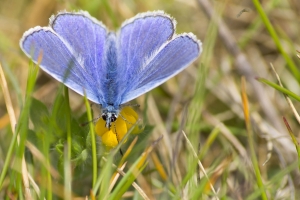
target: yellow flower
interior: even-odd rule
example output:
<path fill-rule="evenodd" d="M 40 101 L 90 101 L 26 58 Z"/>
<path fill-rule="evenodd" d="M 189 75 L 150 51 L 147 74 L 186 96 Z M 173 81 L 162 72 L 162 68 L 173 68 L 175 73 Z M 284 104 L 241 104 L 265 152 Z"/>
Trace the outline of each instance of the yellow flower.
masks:
<path fill-rule="evenodd" d="M 106 128 L 105 125 L 105 121 L 101 118 L 98 120 L 95 126 L 95 130 L 98 135 L 102 138 L 102 143 L 106 146 L 110 148 L 113 148 L 118 145 L 118 144 L 123 138 L 130 128 L 135 124 L 138 119 L 138 114 L 130 107 L 123 107 L 116 121 L 111 123 L 111 125 L 110 129 Z M 138 126 L 135 126 L 131 133 L 136 134 L 140 133 L 141 131 Z"/>

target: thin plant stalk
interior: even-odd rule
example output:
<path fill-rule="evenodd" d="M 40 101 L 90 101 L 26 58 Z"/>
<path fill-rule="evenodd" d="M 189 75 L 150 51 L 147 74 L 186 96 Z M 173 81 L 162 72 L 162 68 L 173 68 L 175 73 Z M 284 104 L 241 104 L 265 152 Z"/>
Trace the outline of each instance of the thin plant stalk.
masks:
<path fill-rule="evenodd" d="M 257 78 L 258 81 L 266 84 L 281 92 L 286 95 L 293 98 L 298 101 L 300 102 L 300 96 L 299 96 L 291 91 L 277 84 L 267 80 L 263 78 Z"/>
<path fill-rule="evenodd" d="M 273 40 L 277 48 L 285 60 L 291 71 L 294 75 L 298 82 L 299 84 L 300 82 L 300 75 L 299 71 L 297 67 L 290 57 L 289 57 L 285 51 L 275 30 L 267 16 L 262 7 L 259 0 L 252 0 L 252 1 L 258 12 L 265 26 Z"/>
<path fill-rule="evenodd" d="M 94 126 L 92 122 L 92 118 L 91 109 L 88 101 L 86 97 L 86 95 L 84 95 L 85 107 L 86 105 L 88 121 L 92 123 L 89 123 L 90 131 L 91 140 L 92 150 L 92 169 L 93 173 L 92 178 L 93 176 L 92 183 L 92 187 L 94 187 L 96 183 L 97 177 L 97 158 L 96 141 L 94 129 Z"/>
<path fill-rule="evenodd" d="M 5 159 L 1 173 L 0 178 L 0 191 L 2 188 L 3 182 L 5 178 L 5 176 L 8 170 L 11 158 L 13 153 L 14 147 L 16 143 L 18 134 L 14 134 L 9 146 L 8 152 Z"/>
<path fill-rule="evenodd" d="M 64 87 L 64 92 L 66 101 L 67 109 L 66 117 L 67 125 L 67 136 L 68 152 L 67 150 L 68 159 L 71 160 L 71 149 L 72 149 L 71 147 L 72 143 L 71 130 L 71 122 L 70 118 L 71 119 L 70 109 L 69 98 L 69 94 L 68 89 L 65 85 Z"/>
<path fill-rule="evenodd" d="M 298 161 L 298 167 L 300 171 L 300 149 L 299 144 L 296 137 L 295 137 L 293 132 L 288 122 L 284 116 L 283 119 L 283 120 L 287 128 L 293 142 L 297 151 Z"/>
<path fill-rule="evenodd" d="M 68 153 L 70 148 L 69 148 L 68 144 L 65 144 L 64 147 L 64 199 L 69 200 L 72 198 L 71 193 L 72 184 L 71 169 L 71 161 Z"/>
<path fill-rule="evenodd" d="M 1 86 L 4 93 L 4 97 L 7 104 L 11 104 L 10 105 L 8 109 L 8 112 L 10 116 L 11 125 L 12 127 L 13 137 L 9 147 L 8 153 L 4 162 L 3 168 L 0 177 L 0 190 L 1 190 L 4 179 L 7 172 L 8 168 L 16 142 L 20 143 L 19 138 L 19 132 L 21 128 L 23 125 L 23 129 L 27 129 L 28 117 L 27 119 L 29 109 L 30 107 L 31 99 L 30 101 L 31 96 L 35 83 L 38 71 L 38 68 L 34 66 L 32 62 L 31 62 L 29 66 L 30 67 L 29 72 L 27 83 L 26 94 L 25 100 L 24 107 L 21 112 L 19 120 L 23 122 L 24 123 L 16 123 L 16 121 L 12 107 L 11 102 L 7 88 L 7 85 L 2 68 L 1 64 L 0 66 L 1 74 Z M 29 187 L 28 170 L 27 172 L 26 162 L 24 158 L 24 142 L 22 142 L 22 146 L 23 148 L 19 150 L 20 155 L 22 158 L 22 174 L 23 182 L 25 189 L 25 195 L 26 199 L 32 199 L 31 193 Z M 15 128 L 15 124 L 17 124 L 17 127 Z M 26 132 L 28 131 L 26 130 L 22 130 Z"/>
<path fill-rule="evenodd" d="M 71 118 L 69 100 L 69 96 L 68 89 L 65 85 L 64 87 L 64 91 L 66 102 L 67 110 L 66 114 L 67 132 L 67 145 L 65 145 L 66 150 L 65 151 L 66 157 L 65 155 L 64 168 L 64 175 L 65 173 L 64 182 L 64 189 L 65 187 L 64 195 L 65 199 L 71 199 L 72 184 L 71 169 L 71 154 L 72 144 L 71 125 Z"/>
<path fill-rule="evenodd" d="M 241 98 L 242 98 L 244 114 L 247 132 L 248 134 L 248 138 L 251 156 L 251 159 L 255 173 L 256 177 L 256 181 L 259 188 L 261 192 L 261 196 L 263 200 L 267 200 L 268 199 L 262 179 L 260 172 L 258 161 L 256 155 L 254 142 L 253 137 L 253 133 L 250 120 L 249 107 L 248 100 L 246 92 L 246 82 L 245 77 L 242 77 L 242 83 L 241 87 L 242 89 Z"/>

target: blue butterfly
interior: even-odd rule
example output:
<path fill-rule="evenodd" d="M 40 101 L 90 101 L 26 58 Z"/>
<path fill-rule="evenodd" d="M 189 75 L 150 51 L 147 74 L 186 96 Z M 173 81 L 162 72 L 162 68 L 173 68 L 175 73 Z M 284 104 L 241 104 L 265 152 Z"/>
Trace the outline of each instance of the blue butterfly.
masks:
<path fill-rule="evenodd" d="M 27 56 L 30 58 L 46 72 L 59 81 L 63 83 L 68 87 L 83 96 L 85 91 L 88 99 L 96 103 L 101 105 L 102 117 L 105 121 L 108 129 L 117 118 L 121 109 L 121 105 L 147 92 L 160 85 L 183 70 L 189 65 L 201 54 L 202 48 L 201 42 L 191 33 L 185 33 L 177 35 L 175 32 L 176 21 L 162 11 L 147 12 L 139 14 L 132 18 L 125 21 L 117 32 L 111 32 L 100 22 L 84 11 L 77 12 L 62 12 L 50 18 L 49 27 L 41 27 L 37 26 L 26 31 L 20 41 L 20 46 Z M 38 61 L 41 56 L 42 53 L 42 61 Z"/>

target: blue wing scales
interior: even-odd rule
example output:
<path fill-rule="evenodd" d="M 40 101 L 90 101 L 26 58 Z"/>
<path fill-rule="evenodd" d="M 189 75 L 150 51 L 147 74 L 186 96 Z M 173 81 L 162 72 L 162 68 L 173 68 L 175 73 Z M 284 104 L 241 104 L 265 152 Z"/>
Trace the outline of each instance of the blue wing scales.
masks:
<path fill-rule="evenodd" d="M 122 94 L 122 104 L 127 102 L 147 92 L 163 83 L 180 72 L 195 60 L 200 54 L 202 50 L 201 42 L 197 40 L 195 36 L 191 33 L 178 35 L 175 34 L 175 28 L 176 22 L 172 18 L 160 11 L 149 12 L 138 15 L 124 23 L 121 28 L 118 36 L 119 38 L 119 62 L 121 74 L 118 76 L 123 80 L 124 86 Z"/>
<path fill-rule="evenodd" d="M 45 28 L 37 27 L 24 33 L 23 37 L 20 42 L 21 47 L 25 53 L 37 63 L 40 52 L 44 52 L 40 67 L 59 81 L 63 83 L 78 93 L 83 95 L 83 89 L 86 90 L 88 99 L 97 103 L 102 104 L 113 103 L 110 101 L 117 101 L 116 104 L 123 104 L 141 95 L 166 81 L 180 72 L 199 56 L 202 50 L 200 41 L 197 40 L 194 35 L 190 34 L 175 35 L 175 28 L 176 22 L 162 11 L 150 12 L 140 14 L 133 18 L 124 22 L 120 30 L 117 34 L 116 48 L 117 54 L 111 58 L 110 51 L 106 45 L 108 34 L 106 27 L 85 12 L 81 11 L 76 13 L 61 13 L 50 19 L 50 28 Z M 107 60 L 118 63 L 111 66 L 107 66 Z"/>
<path fill-rule="evenodd" d="M 132 87 L 131 82 L 133 80 L 143 72 L 141 68 L 143 63 L 147 57 L 150 57 L 159 47 L 172 38 L 175 30 L 175 21 L 161 11 L 154 12 L 148 12 L 140 14 L 135 17 L 124 22 L 118 33 L 118 51 L 119 61 L 118 59 L 119 67 L 119 77 L 122 81 L 124 83 L 122 88 L 120 90 L 120 95 L 128 91 Z"/>
<path fill-rule="evenodd" d="M 21 47 L 28 57 L 31 57 L 34 62 L 37 63 L 39 55 L 42 51 L 42 59 L 40 65 L 41 68 L 59 81 L 63 83 L 78 93 L 82 95 L 85 88 L 88 99 L 96 103 L 101 104 L 103 103 L 103 96 L 99 81 L 101 80 L 100 76 L 103 68 L 102 64 L 103 64 L 104 45 L 106 34 L 106 28 L 101 24 L 84 12 L 80 12 L 78 13 L 61 13 L 56 16 L 51 18 L 50 23 L 50 27 L 37 27 L 26 32 L 24 34 L 20 42 Z"/>
<path fill-rule="evenodd" d="M 50 19 L 50 25 L 56 33 L 74 49 L 76 54 L 83 60 L 83 66 L 88 74 L 93 77 L 93 81 L 96 81 L 100 86 L 100 81 L 104 73 L 104 64 L 103 59 L 105 54 L 104 50 L 107 33 L 106 27 L 100 22 L 96 19 L 92 17 L 86 12 L 82 11 L 74 13 L 61 13 L 56 16 Z M 98 88 L 100 93 L 102 91 Z"/>
<path fill-rule="evenodd" d="M 198 57 L 201 52 L 201 43 L 195 39 L 195 36 L 191 34 L 183 34 L 177 36 L 172 40 L 164 45 L 151 57 L 142 65 L 140 74 L 136 75 L 135 79 L 131 81 L 131 90 L 124 93 L 123 100 L 123 104 L 147 92 L 160 85 L 172 77 L 176 75 L 188 66 Z"/>

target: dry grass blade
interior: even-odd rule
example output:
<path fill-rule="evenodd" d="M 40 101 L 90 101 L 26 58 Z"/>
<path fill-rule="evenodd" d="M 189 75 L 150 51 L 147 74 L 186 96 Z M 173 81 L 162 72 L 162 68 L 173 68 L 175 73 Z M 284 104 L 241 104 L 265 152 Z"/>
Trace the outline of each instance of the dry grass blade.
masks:
<path fill-rule="evenodd" d="M 224 172 L 232 162 L 232 156 L 230 156 L 226 158 L 215 168 L 213 173 L 210 178 L 210 183 L 206 185 L 205 191 L 210 191 L 210 185 L 211 184 L 213 184 L 222 176 Z"/>
<path fill-rule="evenodd" d="M 132 185 L 139 193 L 144 199 L 149 200 L 150 200 L 147 196 L 145 192 L 143 191 L 141 187 L 139 187 L 139 185 L 135 182 L 133 182 Z M 119 168 L 114 164 L 112 164 L 112 165 L 120 175 L 125 176 L 125 172 L 120 168 Z M 107 162 L 107 159 L 104 157 L 102 157 L 103 160 Z"/>
<path fill-rule="evenodd" d="M 40 198 L 40 190 L 38 186 L 35 182 L 31 175 L 28 173 L 28 175 L 29 181 L 30 181 L 32 186 L 36 193 L 39 198 Z"/>
<path fill-rule="evenodd" d="M 26 145 L 30 151 L 35 157 L 36 158 L 42 163 L 46 166 L 45 167 L 51 174 L 55 179 L 59 179 L 60 175 L 59 174 L 53 167 L 46 164 L 47 162 L 45 161 L 47 161 L 44 155 L 40 152 L 38 148 L 28 141 L 27 140 Z"/>
<path fill-rule="evenodd" d="M 300 125 L 300 117 L 290 98 L 286 95 L 284 94 L 285 97 L 287 101 L 289 106 L 292 110 L 296 119 L 297 119 L 297 120 Z M 280 86 L 283 87 L 282 83 L 279 76 L 274 67 L 272 63 L 270 63 L 270 65 L 275 75 Z"/>
<path fill-rule="evenodd" d="M 194 157 L 198 159 L 198 164 L 200 168 L 207 180 L 211 189 L 214 194 L 216 199 L 218 200 L 219 198 L 218 199 L 217 194 L 211 182 L 210 181 L 210 180 L 201 162 L 198 158 L 198 156 L 196 152 L 184 131 L 182 131 L 182 133 L 184 136 L 186 140 L 188 145 L 191 149 L 194 156 Z"/>
<path fill-rule="evenodd" d="M 166 169 L 170 169 L 170 162 L 169 162 L 172 157 L 172 146 L 170 137 L 166 129 L 163 125 L 164 124 L 162 119 L 159 113 L 159 111 L 155 101 L 152 95 L 148 95 L 148 105 L 149 109 L 148 110 L 149 120 L 151 124 L 155 124 L 157 125 L 155 129 L 152 134 L 153 138 L 157 138 L 163 135 L 162 144 L 161 142 L 160 150 L 160 154 L 165 160 L 164 164 L 166 165 Z M 181 182 L 182 178 L 180 174 L 180 171 L 177 164 L 176 166 L 175 164 L 174 169 L 176 175 L 171 177 L 173 178 L 172 182 L 176 185 Z M 139 102 L 140 105 L 143 102 Z"/>
<path fill-rule="evenodd" d="M 242 51 L 239 47 L 232 33 L 228 27 L 221 18 L 217 20 L 219 35 L 229 53 L 235 58 L 235 65 L 238 73 L 246 77 L 247 81 L 249 82 L 252 87 L 254 94 L 256 98 L 259 102 L 262 110 L 265 115 L 267 120 L 280 132 L 285 132 L 279 117 L 275 110 L 277 110 L 270 99 L 265 93 L 263 88 L 261 84 L 260 84 L 255 80 L 256 74 L 253 69 L 253 67 L 247 57 Z M 290 148 L 293 144 L 290 140 L 278 140 L 278 142 L 287 153 L 286 159 L 290 162 L 294 162 L 294 157 L 292 156 L 296 153 Z M 210 1 L 206 0 L 197 0 L 199 6 L 203 8 L 203 10 L 210 19 L 213 19 L 214 11 Z"/>
<path fill-rule="evenodd" d="M 4 97 L 7 110 L 10 119 L 11 129 L 13 134 L 17 134 L 15 132 L 16 118 L 13 107 L 9 92 L 8 86 L 6 80 L 2 67 L 0 62 L 0 74 L 1 82 L 0 82 Z M 23 154 L 22 159 L 22 177 L 25 190 L 25 198 L 30 200 L 32 197 L 30 190 L 30 187 L 28 173 L 25 159 Z M 19 145 L 19 136 L 18 134 L 17 141 Z"/>
<path fill-rule="evenodd" d="M 218 126 L 222 134 L 226 137 L 228 141 L 230 141 L 232 145 L 236 148 L 240 155 L 244 158 L 248 158 L 246 149 L 244 147 L 239 140 L 235 137 L 234 136 L 228 128 L 215 117 L 209 113 L 207 112 L 203 112 L 203 115 L 204 119 L 214 126 Z"/>
<path fill-rule="evenodd" d="M 165 182 L 168 178 L 166 171 L 165 172 L 164 168 L 157 155 L 154 151 L 152 154 L 151 152 L 151 157 L 153 161 L 154 165 L 160 176 Z"/>
<path fill-rule="evenodd" d="M 138 139 L 138 137 L 136 136 L 122 157 L 122 158 L 118 166 L 118 169 L 119 167 L 122 171 L 124 169 L 127 163 L 126 161 L 125 163 L 125 161 L 129 155 L 132 150 Z M 109 189 L 109 191 L 111 191 L 115 185 L 115 184 L 117 181 L 120 175 L 119 173 L 115 172 L 112 177 L 111 182 Z"/>
<path fill-rule="evenodd" d="M 150 96 L 149 94 L 148 101 L 148 105 L 150 109 L 148 110 L 152 120 L 153 120 L 153 124 L 156 124 L 158 130 L 154 132 L 157 133 L 154 137 L 160 137 L 161 133 L 163 136 L 164 151 L 161 152 L 164 152 L 164 156 L 169 158 L 170 160 L 172 153 L 172 148 L 171 141 L 167 132 L 164 126 L 162 125 L 164 124 L 162 119 L 159 113 L 159 111 L 155 101 L 151 94 Z"/>
<path fill-rule="evenodd" d="M 274 148 L 273 142 L 271 136 L 272 135 L 268 132 L 275 131 L 277 131 L 274 129 L 268 124 L 262 118 L 258 113 L 254 112 L 251 115 L 251 120 L 253 121 L 253 125 L 256 125 L 259 130 L 260 133 L 261 131 L 260 137 L 265 138 L 267 143 L 267 157 L 263 164 L 261 165 L 263 166 L 269 161 L 272 156 L 272 152 Z"/>
<path fill-rule="evenodd" d="M 255 143 L 253 137 L 253 132 L 250 120 L 249 103 L 246 91 L 247 91 L 246 86 L 246 80 L 244 76 L 242 76 L 241 79 L 241 98 L 242 98 L 244 114 L 245 118 L 245 122 L 248 136 L 248 140 L 253 168 L 255 172 L 257 185 L 259 188 L 261 193 L 261 197 L 263 200 L 267 200 L 268 198 L 266 193 L 265 184 L 263 181 L 258 163 L 258 162 L 255 149 Z"/>
<path fill-rule="evenodd" d="M 298 160 L 299 170 L 300 168 L 300 148 L 299 143 L 297 139 L 294 135 L 294 133 L 291 128 L 288 122 L 284 116 L 283 119 L 283 120 L 287 128 L 290 135 L 290 137 L 291 137 L 297 151 L 298 155 Z"/>
<path fill-rule="evenodd" d="M 278 122 L 277 116 L 274 112 L 274 110 L 271 106 L 269 99 L 265 96 L 262 94 L 264 93 L 262 88 L 261 85 L 257 83 L 257 81 L 253 78 L 257 76 L 256 75 L 252 69 L 250 62 L 248 60 L 244 54 L 240 49 L 237 44 L 235 39 L 234 39 L 233 35 L 229 29 L 223 21 L 223 20 L 219 19 L 217 23 L 219 28 L 219 33 L 220 37 L 227 48 L 228 51 L 234 56 L 236 60 L 235 64 L 240 74 L 245 76 L 249 81 L 252 86 L 256 92 L 255 94 L 257 98 L 260 102 L 263 110 L 269 119 L 275 123 Z M 213 10 L 211 4 L 208 0 L 198 0 L 199 5 L 201 6 L 208 16 L 208 17 L 212 19 L 213 17 Z M 283 127 L 279 127 L 280 130 Z"/>
<path fill-rule="evenodd" d="M 112 178 L 109 188 L 109 191 L 111 191 L 115 185 L 120 175 L 120 173 L 115 173 Z M 126 161 L 123 165 L 118 167 L 118 170 L 119 168 L 122 172 L 126 166 L 127 162 Z"/>
<path fill-rule="evenodd" d="M 9 116 L 11 127 L 13 134 L 15 133 L 15 126 L 17 122 L 16 123 L 16 118 L 13 107 L 9 92 L 8 86 L 6 80 L 1 64 L 0 62 L 0 72 L 1 82 L 1 86 L 3 93 L 6 105 L 7 111 Z"/>
<path fill-rule="evenodd" d="M 138 137 L 136 136 L 129 146 L 126 151 L 122 157 L 122 158 L 119 164 L 119 167 L 121 167 L 129 155 L 132 150 L 138 139 Z"/>
<path fill-rule="evenodd" d="M 298 54 L 295 55 L 300 59 L 300 55 Z M 300 53 L 300 51 L 297 50 L 298 53 Z"/>

